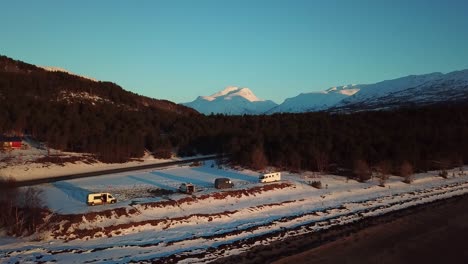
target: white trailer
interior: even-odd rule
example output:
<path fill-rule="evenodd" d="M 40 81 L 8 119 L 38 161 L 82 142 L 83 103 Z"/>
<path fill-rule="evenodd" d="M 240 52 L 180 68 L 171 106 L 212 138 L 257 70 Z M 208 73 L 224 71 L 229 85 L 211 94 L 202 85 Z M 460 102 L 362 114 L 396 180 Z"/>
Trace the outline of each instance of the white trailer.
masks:
<path fill-rule="evenodd" d="M 265 183 L 279 181 L 281 180 L 281 173 L 279 172 L 275 172 L 273 173 L 269 173 L 260 175 L 259 180 L 260 183 Z"/>

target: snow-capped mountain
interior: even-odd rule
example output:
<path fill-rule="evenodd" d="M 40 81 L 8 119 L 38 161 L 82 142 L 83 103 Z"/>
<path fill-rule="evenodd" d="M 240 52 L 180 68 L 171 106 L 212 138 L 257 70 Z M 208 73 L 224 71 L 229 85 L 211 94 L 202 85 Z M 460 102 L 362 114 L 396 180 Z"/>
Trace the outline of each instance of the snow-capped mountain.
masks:
<path fill-rule="evenodd" d="M 443 74 L 438 72 L 429 74 L 419 75 L 412 75 L 396 79 L 360 86 L 361 90 L 357 93 L 349 97 L 342 100 L 335 105 L 332 110 L 349 111 L 376 110 L 390 109 L 403 106 L 414 105 L 423 105 L 447 102 L 463 101 L 468 100 L 468 70 L 463 70 Z"/>
<path fill-rule="evenodd" d="M 412 75 L 391 80 L 387 80 L 373 84 L 365 84 L 334 87 L 324 91 L 318 92 L 304 93 L 292 98 L 287 99 L 280 105 L 267 112 L 269 113 L 292 112 L 334 111 L 347 112 L 353 111 L 376 110 L 382 110 L 395 108 L 405 106 L 420 106 L 439 103 L 468 101 L 468 70 L 463 70 L 444 74 L 439 72 L 421 75 Z"/>
<path fill-rule="evenodd" d="M 295 97 L 290 98 L 286 99 L 283 103 L 272 109 L 267 112 L 271 114 L 276 113 L 295 113 L 317 111 L 327 110 L 328 108 L 332 107 L 344 99 L 358 92 L 360 89 L 358 85 L 350 85 L 346 86 L 333 87 L 323 91 L 306 93 L 302 93 Z"/>
<path fill-rule="evenodd" d="M 200 96 L 195 100 L 191 102 L 182 104 L 184 105 L 193 108 L 199 112 L 205 114 L 218 113 L 231 115 L 254 114 L 262 114 L 278 105 L 270 100 L 261 100 L 248 88 L 242 88 L 231 86 L 221 91 L 209 96 Z"/>
<path fill-rule="evenodd" d="M 248 88 L 228 87 L 224 90 L 209 96 L 200 96 L 194 102 L 183 104 L 205 114 L 216 113 L 230 114 L 295 113 L 319 111 L 333 111 L 346 112 L 370 110 L 380 110 L 391 109 L 406 106 L 420 106 L 432 104 L 451 102 L 468 102 L 468 69 L 466 70 L 456 71 L 445 74 L 439 72 L 420 75 L 412 75 L 395 79 L 369 84 L 350 85 L 333 87 L 323 91 L 306 93 L 302 93 L 297 96 L 286 99 L 282 104 L 278 105 L 271 101 L 264 101 L 257 98 Z"/>

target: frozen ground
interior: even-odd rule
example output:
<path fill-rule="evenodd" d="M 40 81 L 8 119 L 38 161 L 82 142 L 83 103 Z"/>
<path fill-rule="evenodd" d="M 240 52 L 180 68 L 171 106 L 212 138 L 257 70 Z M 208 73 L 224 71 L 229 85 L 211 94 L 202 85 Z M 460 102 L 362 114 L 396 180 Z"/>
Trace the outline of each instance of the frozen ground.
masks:
<path fill-rule="evenodd" d="M 456 170 L 450 171 L 448 179 L 443 179 L 434 172 L 416 175 L 413 184 L 403 183 L 401 177 L 391 176 L 385 187 L 379 187 L 376 179 L 363 184 L 340 176 L 326 175 L 310 178 L 309 174 L 294 174 L 283 172 L 282 183 L 262 184 L 257 183 L 258 172 L 243 170 L 219 169 L 208 162 L 202 167 L 173 167 L 162 170 L 150 170 L 58 182 L 38 186 L 43 189 L 46 203 L 55 214 L 49 220 L 53 229 L 40 234 L 41 241 L 35 241 L 37 236 L 17 239 L 5 238 L 0 239 L 0 262 L 9 263 L 54 263 L 119 263 L 133 261 L 141 262 L 165 259 L 172 259 L 184 263 L 206 262 L 245 251 L 253 246 L 322 229 L 422 203 L 468 193 L 468 177 Z M 99 191 L 111 192 L 118 198 L 118 204 L 89 207 L 85 204 L 86 193 Z M 199 191 L 192 196 L 177 193 L 154 197 L 149 191 L 160 189 L 175 190 L 183 182 L 193 182 Z M 222 191 L 214 189 L 213 182 L 217 177 L 229 177 L 235 184 L 234 190 Z M 320 180 L 324 189 L 316 189 L 307 184 L 310 180 Z M 284 234 L 263 239 L 262 236 L 285 230 Z"/>
<path fill-rule="evenodd" d="M 154 170 L 154 169 L 107 175 L 96 177 L 64 181 L 41 185 L 40 188 L 44 190 L 44 197 L 48 206 L 52 211 L 64 214 L 70 214 L 85 213 L 91 210 L 96 211 L 102 210 L 104 206 L 89 207 L 84 202 L 88 193 L 101 192 L 108 192 L 113 194 L 117 198 L 118 202 L 112 205 L 106 205 L 103 209 L 118 208 L 132 204 L 139 203 L 167 200 L 169 197 L 165 196 L 161 197 L 152 195 L 151 191 L 162 189 L 177 192 L 179 186 L 183 183 L 189 182 L 195 185 L 197 190 L 196 194 L 201 193 L 208 193 L 216 191 L 214 187 L 214 179 L 221 177 L 228 177 L 233 181 L 236 187 L 233 189 L 241 189 L 246 186 L 258 185 L 258 173 L 245 171 L 241 172 L 230 170 L 220 170 L 216 168 L 211 168 L 212 161 L 208 161 L 205 166 L 198 167 L 182 166 L 176 166 L 165 169 Z M 187 196 L 184 194 L 175 193 L 169 198 L 174 200 Z"/>
<path fill-rule="evenodd" d="M 19 181 L 54 177 L 79 173 L 99 171 L 151 164 L 155 164 L 183 159 L 184 158 L 174 157 L 170 159 L 156 159 L 147 152 L 142 158 L 133 160 L 125 163 L 103 163 L 98 161 L 93 155 L 80 153 L 64 152 L 52 149 L 48 149 L 36 142 L 24 139 L 23 144 L 26 148 L 0 152 L 0 176 L 5 177 L 12 177 Z"/>

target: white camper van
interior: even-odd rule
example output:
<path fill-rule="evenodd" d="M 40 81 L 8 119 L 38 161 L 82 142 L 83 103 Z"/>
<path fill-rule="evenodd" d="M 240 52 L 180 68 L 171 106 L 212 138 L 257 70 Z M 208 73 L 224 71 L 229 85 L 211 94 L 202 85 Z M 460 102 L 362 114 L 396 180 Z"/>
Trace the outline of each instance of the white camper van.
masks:
<path fill-rule="evenodd" d="M 115 198 L 109 193 L 92 193 L 87 195 L 87 204 L 92 206 L 93 205 L 98 205 L 108 203 L 116 203 L 116 198 Z"/>
<path fill-rule="evenodd" d="M 281 174 L 280 172 L 277 172 L 273 173 L 269 173 L 260 175 L 259 180 L 260 183 L 265 183 L 279 181 L 281 180 Z"/>

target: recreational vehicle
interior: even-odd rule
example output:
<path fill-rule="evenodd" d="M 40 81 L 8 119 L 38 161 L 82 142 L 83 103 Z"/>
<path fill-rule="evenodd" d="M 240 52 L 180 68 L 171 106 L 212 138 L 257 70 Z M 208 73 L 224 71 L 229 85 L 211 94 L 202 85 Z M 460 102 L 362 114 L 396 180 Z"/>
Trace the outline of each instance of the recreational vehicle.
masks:
<path fill-rule="evenodd" d="M 189 183 L 182 183 L 179 188 L 179 191 L 183 193 L 191 194 L 191 193 L 195 192 L 195 186 L 193 184 Z"/>
<path fill-rule="evenodd" d="M 116 203 L 117 200 L 109 193 L 92 193 L 87 195 L 87 204 L 93 206 L 93 205 L 97 205 L 109 203 Z"/>
<path fill-rule="evenodd" d="M 269 173 L 260 175 L 259 180 L 260 183 L 265 183 L 279 181 L 281 180 L 281 174 L 280 172 L 277 172 L 273 173 Z"/>

